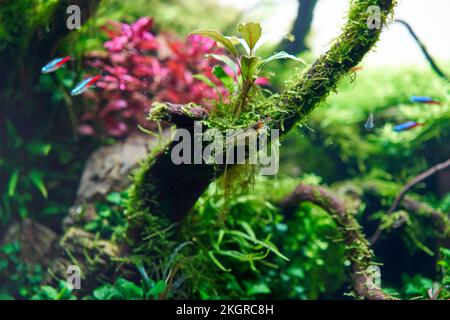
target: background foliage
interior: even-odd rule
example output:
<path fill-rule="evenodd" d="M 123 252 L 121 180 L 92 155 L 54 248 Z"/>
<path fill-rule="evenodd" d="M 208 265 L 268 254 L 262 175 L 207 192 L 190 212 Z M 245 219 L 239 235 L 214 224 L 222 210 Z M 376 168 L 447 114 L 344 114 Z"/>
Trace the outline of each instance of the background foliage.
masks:
<path fill-rule="evenodd" d="M 290 193 L 299 182 L 329 185 L 338 195 L 349 185 L 361 197 L 361 202 L 345 197 L 364 226 L 366 234 L 370 234 L 404 183 L 430 166 L 446 159 L 450 153 L 449 137 L 450 113 L 448 85 L 429 70 L 417 68 L 370 69 L 363 67 L 345 81 L 317 112 L 282 142 L 281 174 L 273 179 L 258 179 L 243 193 L 235 193 L 227 200 L 219 183 L 211 185 L 186 220 L 176 242 L 168 244 L 158 263 L 132 259 L 134 276 L 117 278 L 99 285 L 88 292 L 74 292 L 59 278 L 42 286 L 46 272 L 42 266 L 24 262 L 18 242 L 0 243 L 0 299 L 126 299 L 199 298 L 342 299 L 349 290 L 349 265 L 333 221 L 324 210 L 306 202 L 297 208 L 293 219 L 287 221 L 277 207 L 279 200 Z M 61 223 L 73 201 L 82 169 L 89 154 L 99 146 L 116 142 L 145 123 L 146 111 L 154 100 L 164 99 L 179 103 L 202 102 L 217 98 L 216 92 L 193 75 L 202 74 L 223 90 L 221 82 L 211 73 L 214 62 L 202 56 L 208 52 L 222 53 L 213 43 L 199 39 L 190 40 L 185 37 L 193 29 L 216 28 L 226 34 L 233 33 L 238 12 L 221 8 L 213 1 L 126 1 L 102 1 L 95 15 L 80 31 L 65 38 L 54 52 L 76 57 L 70 66 L 51 76 L 41 76 L 31 88 L 24 85 L 25 90 L 16 90 L 7 82 L 0 89 L 7 102 L 19 102 L 23 109 L 13 108 L 6 103 L 0 109 L 0 240 L 12 224 L 30 217 L 59 233 L 63 232 Z M 388 234 L 375 249 L 378 262 L 382 263 L 383 286 L 403 298 L 428 298 L 428 290 L 440 291 L 439 298 L 448 298 L 450 252 L 436 240 L 436 232 L 430 224 L 411 216 L 407 226 Z M 29 54 L 25 49 L 37 28 L 46 25 L 57 1 L 10 1 L 0 8 L 0 54 Z M 103 239 L 122 244 L 127 226 L 128 190 L 112 193 L 103 201 L 95 203 L 96 217 L 81 227 Z M 450 210 L 449 181 L 444 177 L 432 178 L 414 188 L 412 196 L 447 215 Z M 96 71 L 93 67 L 103 70 L 114 68 L 118 73 L 102 83 L 84 99 L 73 99 L 65 93 L 82 77 Z M 272 92 L 282 91 L 284 82 L 298 65 L 293 62 L 275 62 L 268 69 Z M 393 125 L 410 120 L 426 123 L 423 127 L 400 133 L 392 132 Z M 438 106 L 411 103 L 410 96 L 429 96 L 441 102 Z M 364 193 L 363 185 L 376 185 L 380 191 L 378 198 Z M 375 130 L 365 131 L 364 124 L 371 111 L 375 117 Z M 120 42 L 128 28 L 141 28 L 139 34 Z M 170 283 L 167 272 L 175 267 L 181 270 Z M 109 35 L 100 29 L 108 24 L 117 29 Z M 310 62 L 315 59 L 307 52 L 300 56 Z M 27 91 L 33 92 L 40 99 L 28 99 Z M 122 80 L 127 84 L 127 90 L 118 90 Z M 261 55 L 266 56 L 274 48 L 264 48 Z M 152 17 L 155 25 L 150 29 L 151 21 L 142 16 Z"/>

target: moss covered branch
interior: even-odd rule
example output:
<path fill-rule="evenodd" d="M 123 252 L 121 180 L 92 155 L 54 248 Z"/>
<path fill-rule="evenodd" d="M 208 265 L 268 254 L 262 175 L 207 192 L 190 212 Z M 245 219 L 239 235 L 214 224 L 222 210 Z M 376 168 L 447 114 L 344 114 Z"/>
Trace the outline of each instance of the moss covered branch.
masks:
<path fill-rule="evenodd" d="M 333 219 L 336 223 L 340 232 L 342 233 L 345 245 L 347 258 L 352 263 L 353 285 L 355 292 L 362 298 L 372 300 L 391 300 L 395 298 L 383 292 L 379 286 L 375 283 L 376 273 L 372 270 L 374 264 L 372 261 L 374 256 L 369 243 L 363 234 L 360 226 L 358 222 L 351 213 L 346 210 L 344 203 L 333 195 L 332 193 L 321 187 L 301 184 L 288 196 L 284 199 L 280 205 L 287 217 L 291 216 L 300 203 L 305 202 L 311 202 L 324 209 Z"/>
<path fill-rule="evenodd" d="M 341 36 L 337 39 L 328 52 L 323 55 L 303 74 L 297 74 L 289 83 L 285 92 L 281 95 L 268 101 L 266 110 L 271 110 L 266 118 L 271 119 L 267 125 L 273 128 L 282 128 L 284 134 L 297 123 L 303 119 L 327 97 L 329 93 L 335 90 L 340 80 L 355 66 L 362 60 L 365 54 L 373 48 L 379 37 L 381 29 L 369 29 L 368 24 L 370 13 L 369 6 L 376 6 L 380 7 L 380 27 L 384 26 L 388 15 L 392 13 L 395 0 L 355 0 L 350 2 L 349 17 Z M 134 187 L 133 207 L 139 211 L 146 211 L 152 214 L 165 216 L 171 219 L 183 217 L 206 188 L 210 182 L 220 175 L 223 170 L 206 165 L 174 165 L 170 158 L 170 154 L 175 144 L 171 143 L 164 151 L 156 155 L 151 155 L 137 176 Z"/>
<path fill-rule="evenodd" d="M 375 45 L 379 38 L 381 29 L 369 29 L 368 24 L 370 13 L 369 7 L 376 6 L 380 8 L 380 25 L 385 26 L 388 15 L 392 13 L 396 0 L 359 0 L 351 2 L 347 22 L 340 37 L 334 43 L 331 48 L 316 61 L 303 75 L 299 75 L 291 81 L 287 89 L 276 102 L 277 110 L 271 117 L 275 123 L 282 123 L 286 131 L 303 119 L 321 103 L 325 100 L 328 95 L 335 90 L 340 81 L 351 69 L 359 64 L 363 58 Z"/>
<path fill-rule="evenodd" d="M 178 128 L 191 128 L 194 126 L 194 122 L 204 120 L 208 118 L 209 112 L 207 109 L 194 105 L 187 105 L 167 103 L 155 103 L 152 107 L 149 117 L 150 119 L 155 121 L 160 120 L 168 122 L 174 124 Z"/>

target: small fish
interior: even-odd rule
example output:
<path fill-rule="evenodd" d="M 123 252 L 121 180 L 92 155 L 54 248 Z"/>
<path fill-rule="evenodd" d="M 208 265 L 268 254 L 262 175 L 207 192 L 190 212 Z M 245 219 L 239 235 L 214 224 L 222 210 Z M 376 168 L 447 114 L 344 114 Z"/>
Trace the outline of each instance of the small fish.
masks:
<path fill-rule="evenodd" d="M 393 129 L 394 131 L 399 132 L 407 130 L 414 128 L 418 126 L 422 126 L 425 124 L 421 123 L 419 123 L 412 121 L 411 121 L 395 126 Z"/>
<path fill-rule="evenodd" d="M 83 80 L 75 86 L 73 90 L 71 91 L 71 95 L 74 96 L 82 94 L 95 84 L 98 81 L 103 77 L 99 75 L 91 77 L 90 77 Z"/>
<path fill-rule="evenodd" d="M 366 121 L 364 126 L 366 130 L 370 130 L 374 129 L 375 126 L 374 121 L 374 117 L 373 113 L 370 113 L 369 116 Z"/>
<path fill-rule="evenodd" d="M 416 103 L 433 104 L 440 104 L 440 102 L 429 97 L 423 96 L 412 96 L 410 99 L 411 102 Z"/>
<path fill-rule="evenodd" d="M 71 58 L 70 56 L 66 56 L 68 57 L 56 58 L 54 59 L 49 62 L 43 67 L 42 67 L 41 71 L 43 74 L 47 74 L 55 71 L 62 67 L 65 64 L 72 59 Z"/>

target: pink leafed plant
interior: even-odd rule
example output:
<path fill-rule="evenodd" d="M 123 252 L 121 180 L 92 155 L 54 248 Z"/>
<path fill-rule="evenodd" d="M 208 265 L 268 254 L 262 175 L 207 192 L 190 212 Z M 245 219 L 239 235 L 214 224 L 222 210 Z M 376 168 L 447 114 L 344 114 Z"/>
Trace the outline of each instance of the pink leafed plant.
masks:
<path fill-rule="evenodd" d="M 146 117 L 153 102 L 157 101 L 177 103 L 197 103 L 212 108 L 212 101 L 218 99 L 219 94 L 226 97 L 227 91 L 216 77 L 211 74 L 213 67 L 218 62 L 204 56 L 208 54 L 224 54 L 223 50 L 217 47 L 214 41 L 199 35 L 194 35 L 182 40 L 169 33 L 161 33 L 156 35 L 151 31 L 153 23 L 152 18 L 144 17 L 131 24 L 112 21 L 102 28 L 109 40 L 104 43 L 105 52 L 93 52 L 88 55 L 87 64 L 105 75 L 97 84 L 98 90 L 86 92 L 84 96 L 87 100 L 87 107 L 81 117 L 81 125 L 78 132 L 83 135 L 94 135 L 109 136 L 120 138 L 138 129 L 138 125 L 145 125 Z M 204 75 L 217 85 L 217 89 L 212 88 L 193 75 Z"/>

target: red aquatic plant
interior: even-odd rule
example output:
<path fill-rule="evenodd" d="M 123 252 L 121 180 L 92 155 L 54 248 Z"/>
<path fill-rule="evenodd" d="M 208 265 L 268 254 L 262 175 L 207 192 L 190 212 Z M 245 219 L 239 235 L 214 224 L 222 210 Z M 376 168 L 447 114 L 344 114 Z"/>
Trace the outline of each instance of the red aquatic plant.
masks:
<path fill-rule="evenodd" d="M 153 102 L 158 101 L 177 103 L 200 103 L 205 106 L 212 107 L 211 100 L 218 99 L 218 92 L 226 97 L 226 91 L 220 81 L 211 74 L 213 67 L 218 62 L 204 56 L 211 53 L 223 54 L 222 49 L 218 48 L 214 41 L 197 35 L 191 36 L 186 39 L 179 39 L 175 35 L 168 33 L 155 34 L 151 31 L 153 23 L 152 18 L 144 17 L 131 24 L 112 21 L 102 28 L 109 40 L 104 43 L 105 52 L 93 52 L 87 55 L 87 64 L 104 74 L 103 79 L 96 84 L 99 89 L 83 94 L 88 101 L 85 112 L 81 116 L 80 134 L 88 135 L 101 134 L 116 137 L 123 137 L 145 123 L 146 116 Z M 197 79 L 196 74 L 200 74 L 207 77 L 217 85 L 217 89 L 213 89 L 202 81 Z"/>

